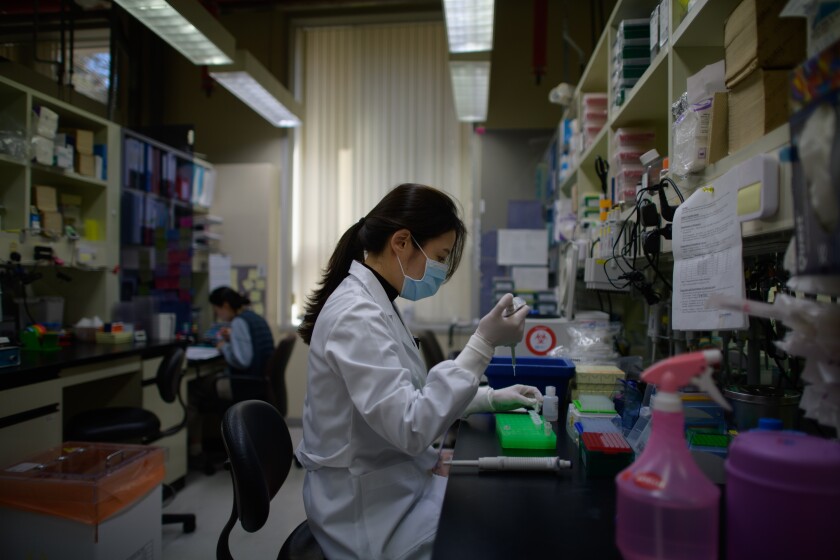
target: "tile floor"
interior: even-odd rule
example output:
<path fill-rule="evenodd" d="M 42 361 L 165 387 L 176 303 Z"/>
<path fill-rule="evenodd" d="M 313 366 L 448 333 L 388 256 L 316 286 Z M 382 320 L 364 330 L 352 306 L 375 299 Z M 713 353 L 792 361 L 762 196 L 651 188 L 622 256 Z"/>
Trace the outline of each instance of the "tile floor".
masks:
<path fill-rule="evenodd" d="M 229 472 L 222 469 L 209 477 L 199 471 L 189 471 L 185 486 L 163 511 L 169 513 L 191 512 L 197 514 L 197 527 L 195 533 L 183 534 L 181 525 L 168 525 L 163 527 L 162 548 L 163 560 L 203 560 L 214 558 L 219 535 L 229 517 L 232 506 L 232 486 Z M 230 546 L 233 557 L 238 559 L 275 558 L 287 536 L 305 517 L 301 493 L 305 471 L 293 465 L 286 481 L 272 502 L 269 518 L 264 527 L 256 533 L 246 533 L 237 522 L 230 536 Z M 301 437 L 301 429 L 292 427 L 290 431 L 295 448 Z"/>

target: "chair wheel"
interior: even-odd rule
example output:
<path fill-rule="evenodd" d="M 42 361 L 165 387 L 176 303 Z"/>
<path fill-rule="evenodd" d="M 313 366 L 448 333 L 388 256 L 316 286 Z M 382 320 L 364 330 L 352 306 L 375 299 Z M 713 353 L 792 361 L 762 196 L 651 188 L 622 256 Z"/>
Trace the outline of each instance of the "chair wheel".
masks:
<path fill-rule="evenodd" d="M 211 476 L 215 474 L 216 473 L 216 469 L 214 465 L 208 461 L 203 468 L 203 471 L 206 476 Z"/>
<path fill-rule="evenodd" d="M 193 518 L 183 523 L 183 529 L 184 533 L 193 533 L 196 529 L 197 524 L 195 518 Z"/>

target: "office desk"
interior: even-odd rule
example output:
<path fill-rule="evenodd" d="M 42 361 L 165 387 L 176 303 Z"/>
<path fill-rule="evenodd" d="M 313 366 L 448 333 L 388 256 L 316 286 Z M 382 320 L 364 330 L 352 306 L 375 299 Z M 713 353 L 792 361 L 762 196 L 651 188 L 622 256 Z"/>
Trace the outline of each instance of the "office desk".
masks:
<path fill-rule="evenodd" d="M 150 343 L 104 344 L 80 343 L 52 352 L 21 351 L 21 366 L 0 369 L 0 467 L 64 442 L 63 427 L 68 420 L 82 411 L 109 406 L 132 406 L 143 407 L 157 413 L 164 428 L 176 424 L 182 416 L 180 406 L 162 401 L 154 381 L 160 359 L 174 343 Z M 186 430 L 155 443 L 167 449 L 166 481 L 171 482 L 186 474 Z"/>
<path fill-rule="evenodd" d="M 516 558 L 537 557 L 596 558 L 600 559 L 621 558 L 614 542 L 615 518 L 615 491 L 613 478 L 587 479 L 577 464 L 577 450 L 566 434 L 561 421 L 558 436 L 558 456 L 573 460 L 573 468 L 558 475 L 551 473 L 501 472 L 479 471 L 475 468 L 455 467 L 451 469 L 433 553 L 434 560 L 473 558 Z M 454 459 L 476 459 L 482 456 L 502 455 L 495 433 L 495 420 L 492 414 L 476 414 L 461 422 L 454 451 Z"/>

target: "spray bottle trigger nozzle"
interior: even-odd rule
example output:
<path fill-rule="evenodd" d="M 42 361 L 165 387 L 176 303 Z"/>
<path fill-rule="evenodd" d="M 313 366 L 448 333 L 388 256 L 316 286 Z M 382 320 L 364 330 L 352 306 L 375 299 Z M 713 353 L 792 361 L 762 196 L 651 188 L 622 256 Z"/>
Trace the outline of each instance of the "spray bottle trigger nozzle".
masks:
<path fill-rule="evenodd" d="M 722 396 L 714 382 L 711 375 L 713 370 L 711 366 L 707 366 L 702 374 L 696 376 L 692 379 L 692 383 L 706 393 L 719 405 L 727 411 L 732 411 L 732 408 L 729 402 Z"/>

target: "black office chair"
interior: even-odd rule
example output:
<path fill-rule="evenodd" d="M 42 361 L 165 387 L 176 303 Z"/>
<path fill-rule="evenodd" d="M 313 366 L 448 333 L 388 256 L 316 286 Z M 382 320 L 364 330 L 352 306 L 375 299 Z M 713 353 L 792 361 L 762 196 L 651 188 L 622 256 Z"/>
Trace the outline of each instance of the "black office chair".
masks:
<path fill-rule="evenodd" d="M 245 531 L 254 533 L 263 527 L 269 515 L 270 503 L 286 479 L 290 470 L 293 454 L 291 437 L 283 417 L 271 404 L 258 400 L 248 400 L 235 404 L 226 412 L 222 422 L 222 438 L 228 454 L 234 497 L 231 515 L 220 535 L 217 545 L 216 560 L 233 560 L 229 546 L 229 536 L 238 519 Z M 321 560 L 325 557 L 309 528 L 308 523 L 305 519 L 285 541 L 278 555 L 278 560 Z"/>
<path fill-rule="evenodd" d="M 292 333 L 287 335 L 280 340 L 266 366 L 266 401 L 274 405 L 284 418 L 287 416 L 288 406 L 288 399 L 285 380 L 285 373 L 293 351 L 297 338 L 297 334 Z"/>
<path fill-rule="evenodd" d="M 446 359 L 443 351 L 433 331 L 429 330 L 422 330 L 419 336 L 420 350 L 428 370 Z"/>
<path fill-rule="evenodd" d="M 186 426 L 187 420 L 186 408 L 180 391 L 185 353 L 181 347 L 173 347 L 165 355 L 158 368 L 155 380 L 161 398 L 169 404 L 177 400 L 183 411 L 181 422 L 162 431 L 160 419 L 153 412 L 137 407 L 112 407 L 90 410 L 79 414 L 70 419 L 65 430 L 65 440 L 122 443 L 140 442 L 146 444 L 150 444 L 162 438 L 175 434 Z M 162 516 L 162 524 L 183 524 L 184 533 L 192 533 L 196 527 L 196 519 L 194 514 L 166 514 Z M 164 492 L 175 495 L 173 490 L 168 485 L 164 485 Z"/>

